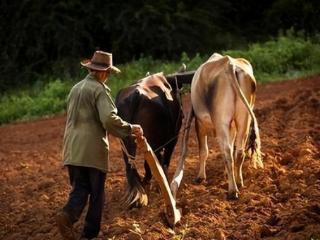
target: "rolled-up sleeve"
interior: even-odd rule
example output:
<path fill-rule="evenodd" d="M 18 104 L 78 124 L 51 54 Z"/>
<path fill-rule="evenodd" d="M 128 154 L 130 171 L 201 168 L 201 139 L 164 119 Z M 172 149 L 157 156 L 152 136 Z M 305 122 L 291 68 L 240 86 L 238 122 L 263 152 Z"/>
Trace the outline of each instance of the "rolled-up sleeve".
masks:
<path fill-rule="evenodd" d="M 101 92 L 100 92 L 97 98 L 96 103 L 97 108 L 100 120 L 105 130 L 115 136 L 120 138 L 124 138 L 130 135 L 132 130 L 131 124 L 121 119 L 117 114 L 117 110 L 114 103 L 113 102 L 110 95 L 105 91 Z"/>

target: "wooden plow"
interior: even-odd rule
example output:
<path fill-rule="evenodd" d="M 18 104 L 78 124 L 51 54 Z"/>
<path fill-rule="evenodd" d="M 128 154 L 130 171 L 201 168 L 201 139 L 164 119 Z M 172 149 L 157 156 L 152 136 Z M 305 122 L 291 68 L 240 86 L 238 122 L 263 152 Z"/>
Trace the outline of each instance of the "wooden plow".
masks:
<path fill-rule="evenodd" d="M 166 219 L 169 225 L 169 226 L 173 228 L 177 222 L 179 222 L 181 218 L 181 214 L 180 210 L 176 208 L 176 202 L 174 198 L 170 189 L 169 184 L 162 168 L 156 156 L 147 141 L 145 137 L 140 137 L 142 138 L 137 138 L 136 141 L 138 148 L 143 152 L 144 156 L 145 159 L 150 167 L 151 170 L 153 175 L 158 183 L 160 187 L 162 196 L 163 196 L 166 207 L 165 209 L 165 213 Z"/>

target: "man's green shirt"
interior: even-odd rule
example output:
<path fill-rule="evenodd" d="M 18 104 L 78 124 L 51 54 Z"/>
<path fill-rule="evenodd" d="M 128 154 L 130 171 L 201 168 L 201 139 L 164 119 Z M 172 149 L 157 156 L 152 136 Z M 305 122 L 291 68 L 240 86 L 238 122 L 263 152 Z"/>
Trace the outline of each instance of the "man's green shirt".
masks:
<path fill-rule="evenodd" d="M 63 151 L 64 165 L 70 165 L 90 167 L 96 168 L 104 172 L 108 171 L 107 170 L 109 146 L 107 136 L 108 132 L 117 137 L 122 138 L 131 135 L 131 125 L 120 118 L 117 114 L 117 110 L 110 93 L 110 89 L 104 84 L 96 80 L 93 74 L 89 74 L 86 78 L 75 85 L 71 90 L 68 97 L 67 114 L 67 119 L 64 137 L 64 144 Z"/>

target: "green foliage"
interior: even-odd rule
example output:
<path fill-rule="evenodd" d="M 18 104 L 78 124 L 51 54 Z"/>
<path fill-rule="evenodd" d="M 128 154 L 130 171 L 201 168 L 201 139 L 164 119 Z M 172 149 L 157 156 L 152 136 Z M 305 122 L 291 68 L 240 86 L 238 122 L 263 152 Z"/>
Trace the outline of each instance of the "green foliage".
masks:
<path fill-rule="evenodd" d="M 247 50 L 229 50 L 221 53 L 235 57 L 243 57 L 249 60 L 253 66 L 255 76 L 258 82 L 266 82 L 275 80 L 293 78 L 311 74 L 320 73 L 320 34 L 312 38 L 305 39 L 299 35 L 294 35 L 291 31 L 285 35 L 281 35 L 276 39 L 271 40 L 264 43 L 250 44 Z M 59 112 L 64 112 L 66 107 L 66 99 L 67 95 L 75 81 L 67 80 L 53 80 L 49 77 L 41 77 L 27 90 L 9 93 L 0 97 L 0 124 L 9 122 L 20 119 L 31 119 L 39 116 L 48 115 Z M 119 89 L 129 85 L 145 76 L 147 72 L 154 73 L 162 71 L 166 75 L 177 71 L 184 62 L 187 66 L 188 70 L 196 70 L 213 52 L 208 55 L 203 55 L 197 54 L 192 57 L 183 51 L 179 61 L 166 61 L 142 56 L 137 60 L 133 60 L 125 64 L 116 65 L 121 69 L 122 73 L 113 76 L 108 80 L 108 84 L 112 90 L 114 96 L 119 90 Z M 78 81 L 84 77 L 86 73 L 84 69 L 81 69 Z M 44 80 L 46 78 L 50 80 Z"/>
<path fill-rule="evenodd" d="M 25 120 L 32 119 L 39 116 L 43 116 L 65 111 L 66 107 L 66 98 L 71 88 L 75 81 L 65 80 L 63 81 L 59 79 L 55 80 L 43 80 L 47 77 L 41 77 L 33 86 L 26 90 L 4 94 L 0 99 L 0 124 L 18 120 Z M 117 66 L 121 69 L 122 73 L 116 75 L 112 75 L 108 81 L 108 84 L 112 90 L 112 94 L 115 95 L 122 87 L 127 86 L 144 77 L 148 71 L 149 73 L 164 72 L 164 74 L 169 74 L 177 71 L 181 65 L 182 62 L 165 61 L 156 60 L 151 57 L 140 57 L 142 58 Z M 198 67 L 203 60 L 198 54 L 194 58 L 190 59 L 185 52 L 182 56 L 182 60 L 188 65 L 189 69 L 194 69 Z M 86 73 L 84 69 L 82 69 L 82 73 L 78 80 L 84 77 Z"/>
<path fill-rule="evenodd" d="M 60 80 L 56 80 L 50 82 L 44 87 L 40 89 L 37 87 L 33 89 L 15 94 L 5 95 L 1 97 L 0 112 L 0 123 L 5 123 L 13 121 L 18 119 L 22 120 L 36 118 L 34 117 L 47 115 L 63 111 L 65 109 L 65 105 L 66 97 L 71 86 L 69 82 L 63 82 Z"/>
<path fill-rule="evenodd" d="M 313 43 L 311 39 L 305 39 L 296 35 L 295 37 L 291 30 L 285 35 L 281 35 L 276 39 L 261 43 L 251 44 L 247 50 L 233 50 L 225 51 L 224 54 L 237 57 L 243 57 L 250 61 L 253 66 L 254 72 L 257 79 L 263 82 L 274 80 L 294 78 L 304 75 L 313 74 L 320 71 L 320 43 Z"/>

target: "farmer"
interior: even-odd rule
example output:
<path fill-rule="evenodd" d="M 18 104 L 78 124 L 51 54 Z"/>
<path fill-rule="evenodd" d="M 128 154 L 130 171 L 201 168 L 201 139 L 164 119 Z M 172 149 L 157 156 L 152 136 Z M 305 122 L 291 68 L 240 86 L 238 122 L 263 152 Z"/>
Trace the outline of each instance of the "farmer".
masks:
<path fill-rule="evenodd" d="M 80 239 L 91 239 L 97 237 L 100 230 L 101 219 L 104 202 L 104 185 L 107 171 L 109 147 L 107 135 L 109 133 L 117 137 L 122 138 L 132 135 L 138 137 L 143 136 L 143 131 L 140 125 L 132 125 L 122 120 L 117 114 L 117 110 L 111 97 L 109 88 L 105 84 L 111 73 L 119 73 L 121 71 L 112 64 L 112 54 L 101 51 L 96 51 L 91 60 L 82 61 L 81 65 L 88 69 L 89 73 L 86 78 L 75 85 L 71 90 L 68 97 L 67 115 L 67 119 L 64 137 L 63 155 L 64 161 L 64 165 L 68 167 L 69 178 L 72 189 L 69 195 L 69 199 L 61 211 L 57 215 L 56 219 L 58 228 L 64 239 L 76 239 L 72 226 L 79 218 L 87 203 L 89 196 L 89 204 L 82 233 Z"/>

